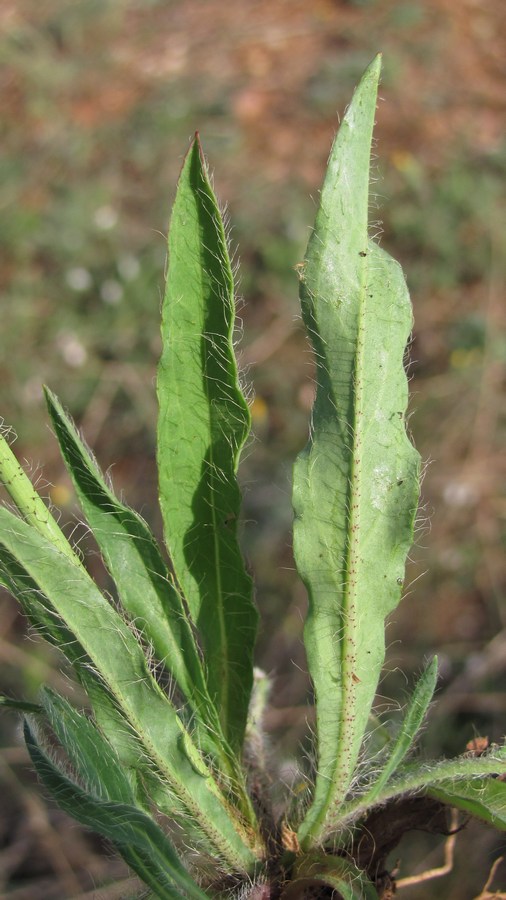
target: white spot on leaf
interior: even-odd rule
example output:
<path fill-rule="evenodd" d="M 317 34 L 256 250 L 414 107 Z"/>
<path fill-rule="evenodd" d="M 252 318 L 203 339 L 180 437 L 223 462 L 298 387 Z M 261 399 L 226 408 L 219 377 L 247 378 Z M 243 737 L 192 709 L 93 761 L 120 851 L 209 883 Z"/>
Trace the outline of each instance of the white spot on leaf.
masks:
<path fill-rule="evenodd" d="M 386 496 L 391 487 L 393 482 L 390 470 L 387 465 L 379 465 L 373 469 L 371 491 L 371 504 L 375 509 L 382 510 L 384 507 Z"/>

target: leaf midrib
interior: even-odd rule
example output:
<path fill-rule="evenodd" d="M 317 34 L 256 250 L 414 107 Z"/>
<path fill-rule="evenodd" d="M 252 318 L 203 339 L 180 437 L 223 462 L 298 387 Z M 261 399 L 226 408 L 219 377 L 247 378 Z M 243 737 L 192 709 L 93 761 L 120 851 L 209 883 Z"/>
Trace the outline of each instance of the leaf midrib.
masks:
<path fill-rule="evenodd" d="M 221 575 L 221 554 L 220 541 L 218 536 L 216 506 L 214 500 L 214 488 L 213 484 L 215 461 L 214 463 L 213 425 L 212 404 L 207 402 L 210 443 L 209 451 L 210 461 L 209 479 L 211 499 L 211 513 L 213 529 L 213 542 L 215 562 L 214 571 L 214 579 L 216 587 L 216 593 L 219 600 L 217 607 L 220 638 L 220 658 L 222 662 L 222 682 L 224 686 L 221 692 L 219 714 L 225 733 L 228 733 L 227 725 L 229 721 L 229 674 L 230 658 L 224 614 L 223 591 L 223 585 Z M 204 378 L 208 379 L 207 366 L 207 346 L 206 344 Z M 208 337 L 204 332 L 204 342 Z"/>
<path fill-rule="evenodd" d="M 343 595 L 343 624 L 344 640 L 340 643 L 343 691 L 343 700 L 339 710 L 340 722 L 341 748 L 347 745 L 347 730 L 352 740 L 354 733 L 354 713 L 356 705 L 356 684 L 354 680 L 353 664 L 349 657 L 349 648 L 356 647 L 356 617 L 354 613 L 357 607 L 357 587 L 353 580 L 353 565 L 357 566 L 361 563 L 358 557 L 360 546 L 360 504 L 363 463 L 360 449 L 363 433 L 363 408 L 364 386 L 363 372 L 364 354 L 364 338 L 366 326 L 366 288 L 368 277 L 367 257 L 362 263 L 360 274 L 360 295 L 357 319 L 357 337 L 354 357 L 353 428 L 353 437 L 350 472 L 350 503 L 347 507 L 347 554 L 345 566 L 345 587 Z M 345 755 L 342 751 L 336 755 L 335 775 L 338 779 L 341 770 L 342 787 L 334 799 L 334 810 L 338 808 L 345 797 L 349 782 L 350 771 L 354 762 L 346 764 L 346 760 L 353 759 L 353 755 Z"/>
<path fill-rule="evenodd" d="M 353 665 L 347 659 L 350 647 L 356 645 L 356 620 L 348 614 L 356 607 L 356 591 L 351 580 L 354 558 L 358 556 L 360 527 L 359 503 L 360 497 L 360 483 L 363 466 L 361 457 L 357 453 L 363 433 L 363 418 L 361 414 L 364 390 L 363 367 L 363 354 L 365 326 L 368 271 L 367 258 L 361 264 L 356 339 L 353 367 L 355 388 L 353 392 L 352 407 L 353 420 L 352 424 L 353 440 L 349 448 L 350 460 L 350 472 L 349 476 L 350 490 L 345 508 L 346 556 L 343 568 L 343 587 L 340 614 L 342 639 L 338 644 L 342 677 L 341 684 L 341 700 L 339 704 L 338 745 L 340 752 L 336 753 L 331 779 L 334 784 L 341 783 L 340 791 L 335 794 L 331 811 L 325 805 L 310 830 L 309 834 L 317 832 L 329 815 L 335 816 L 346 796 L 354 757 L 342 751 L 353 741 L 354 729 L 353 721 L 356 704 L 356 687 L 353 677 Z"/>

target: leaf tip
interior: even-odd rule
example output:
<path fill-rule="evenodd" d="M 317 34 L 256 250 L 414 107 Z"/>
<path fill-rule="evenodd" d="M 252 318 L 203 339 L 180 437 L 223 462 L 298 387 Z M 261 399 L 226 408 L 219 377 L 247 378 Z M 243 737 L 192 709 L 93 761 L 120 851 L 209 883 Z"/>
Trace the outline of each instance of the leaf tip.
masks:
<path fill-rule="evenodd" d="M 427 665 L 427 670 L 437 678 L 438 674 L 438 656 L 434 655 Z"/>
<path fill-rule="evenodd" d="M 196 153 L 200 158 L 201 163 L 204 167 L 205 163 L 205 157 L 201 139 L 200 132 L 196 130 L 190 146 L 190 152 Z"/>
<path fill-rule="evenodd" d="M 368 68 L 369 73 L 375 76 L 379 81 L 380 74 L 381 74 L 383 55 L 380 50 L 373 59 Z"/>
<path fill-rule="evenodd" d="M 43 394 L 49 411 L 51 411 L 51 408 L 55 406 L 56 396 L 49 387 L 48 385 L 43 384 L 42 387 Z"/>

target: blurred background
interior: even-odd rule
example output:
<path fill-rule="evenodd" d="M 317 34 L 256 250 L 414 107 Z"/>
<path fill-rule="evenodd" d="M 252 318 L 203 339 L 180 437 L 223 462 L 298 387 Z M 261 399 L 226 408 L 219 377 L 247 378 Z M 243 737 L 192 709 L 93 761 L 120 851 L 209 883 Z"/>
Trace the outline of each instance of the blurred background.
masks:
<path fill-rule="evenodd" d="M 306 598 L 292 566 L 290 489 L 291 465 L 306 439 L 312 372 L 311 355 L 299 322 L 295 266 L 302 259 L 333 134 L 363 70 L 378 50 L 384 51 L 384 67 L 377 120 L 372 221 L 384 247 L 402 262 L 411 290 L 415 321 L 410 357 L 412 435 L 425 463 L 422 507 L 403 600 L 388 626 L 388 663 L 382 688 L 384 710 L 402 703 L 425 658 L 437 650 L 441 668 L 440 698 L 422 742 L 425 754 L 460 754 L 476 734 L 497 741 L 506 729 L 506 660 L 504 436 L 506 139 L 505 134 L 506 5 L 498 0 L 347 0 L 240 0 L 227 4 L 213 0 L 1 0 L 0 79 L 2 93 L 0 414 L 17 432 L 16 452 L 60 513 L 67 532 L 86 537 L 47 422 L 40 385 L 47 382 L 70 411 L 118 490 L 160 533 L 154 459 L 156 411 L 154 386 L 169 213 L 182 160 L 194 130 L 199 129 L 221 203 L 227 207 L 241 299 L 237 351 L 252 402 L 253 434 L 242 463 L 245 553 L 255 577 L 262 620 L 257 660 L 273 676 L 273 709 L 268 719 L 274 758 L 282 750 L 290 765 L 304 736 L 308 687 L 301 637 Z M 0 716 L 0 895 L 17 900 L 134 897 L 139 886 L 101 841 L 80 829 L 43 798 L 30 771 L 15 714 Z M 34 699 L 42 682 L 68 693 L 68 681 L 55 652 L 28 633 L 13 601 L 0 595 L 0 690 L 13 696 Z M 506 851 L 506 840 L 489 828 L 472 823 L 458 838 L 454 869 L 443 880 L 403 889 L 405 900 L 506 896 L 506 864 L 499 865 L 488 894 L 482 892 L 494 859 Z M 395 852 L 401 877 L 442 863 L 443 840 L 411 833 Z"/>

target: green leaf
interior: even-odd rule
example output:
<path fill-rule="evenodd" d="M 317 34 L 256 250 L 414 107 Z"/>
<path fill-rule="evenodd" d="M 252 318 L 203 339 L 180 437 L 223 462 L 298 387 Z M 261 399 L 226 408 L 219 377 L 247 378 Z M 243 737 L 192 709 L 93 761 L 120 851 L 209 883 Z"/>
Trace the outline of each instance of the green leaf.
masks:
<path fill-rule="evenodd" d="M 317 388 L 309 443 L 297 459 L 294 474 L 294 549 L 297 566 L 309 594 L 309 610 L 304 634 L 310 672 L 316 695 L 318 748 L 317 774 L 313 802 L 299 829 L 299 839 L 306 850 L 332 831 L 351 782 L 383 664 L 385 617 L 395 608 L 401 596 L 406 555 L 411 544 L 418 497 L 419 457 L 406 435 L 405 416 L 408 394 L 403 358 L 412 323 L 411 305 L 400 266 L 368 238 L 369 173 L 370 153 L 381 61 L 378 56 L 363 76 L 334 143 L 321 196 L 321 203 L 301 274 L 301 300 L 304 319 L 314 347 L 317 369 Z"/>
<path fill-rule="evenodd" d="M 421 792 L 435 797 L 440 785 L 444 785 L 443 790 L 449 791 L 449 786 L 453 785 L 456 795 L 461 791 L 460 785 L 478 783 L 486 780 L 486 776 L 506 776 L 506 756 L 504 747 L 493 747 L 488 754 L 477 758 L 461 756 L 455 759 L 436 762 L 412 763 L 403 766 L 375 797 L 372 804 L 367 792 L 349 801 L 341 808 L 339 826 L 341 828 L 359 819 L 369 812 L 373 805 L 379 805 L 403 795 Z M 465 790 L 461 796 L 467 796 Z"/>
<path fill-rule="evenodd" d="M 474 778 L 465 780 L 439 782 L 437 787 L 432 787 L 427 790 L 428 795 L 444 803 L 462 810 L 488 823 L 501 830 L 506 831 L 506 782 L 490 778 Z"/>
<path fill-rule="evenodd" d="M 35 704 L 30 702 L 10 698 L 4 695 L 0 695 L 0 707 L 17 710 L 18 712 L 39 714 L 43 712 L 42 708 L 39 704 Z"/>
<path fill-rule="evenodd" d="M 219 710 L 225 735 L 235 749 L 242 746 L 252 680 L 252 656 L 258 616 L 251 600 L 252 584 L 245 570 L 237 538 L 240 495 L 236 477 L 239 456 L 250 427 L 249 411 L 239 383 L 233 348 L 234 308 L 233 279 L 224 230 L 197 136 L 185 160 L 174 205 L 169 236 L 169 266 L 162 321 L 163 348 L 158 373 L 159 420 L 158 431 L 158 458 L 160 497 L 167 546 L 190 612 L 200 631 L 205 652 L 209 691 Z"/>
<path fill-rule="evenodd" d="M 317 888 L 332 888 L 342 900 L 378 900 L 379 896 L 374 886 L 363 872 L 349 860 L 345 856 L 341 857 L 321 854 L 309 854 L 301 858 L 294 868 L 293 880 L 282 895 L 282 900 L 291 900 L 306 896 L 315 896 Z"/>
<path fill-rule="evenodd" d="M 110 573 L 116 584 L 122 604 L 139 631 L 152 646 L 157 657 L 171 673 L 188 702 L 193 716 L 193 727 L 200 745 L 216 757 L 226 771 L 239 781 L 238 767 L 233 765 L 232 752 L 228 750 L 220 730 L 219 716 L 209 696 L 199 653 L 181 596 L 173 584 L 154 537 L 145 521 L 134 511 L 118 500 L 106 483 L 95 461 L 81 440 L 76 430 L 55 396 L 46 387 L 45 392 L 49 411 L 62 454 L 74 484 L 78 499 Z"/>
<path fill-rule="evenodd" d="M 110 839 L 132 868 L 155 892 L 157 897 L 171 899 L 183 896 L 202 900 L 206 897 L 181 863 L 175 849 L 161 830 L 148 815 L 127 803 L 105 801 L 89 795 L 70 780 L 47 755 L 41 748 L 29 723 L 25 721 L 25 739 L 33 763 L 40 778 L 56 799 L 61 808 L 82 824 Z"/>
<path fill-rule="evenodd" d="M 142 748 L 115 701 L 93 668 L 91 661 L 82 647 L 51 605 L 38 586 L 26 571 L 0 541 L 0 581 L 15 597 L 31 623 L 43 637 L 60 650 L 71 664 L 89 699 L 94 712 L 95 718 L 120 757 L 122 764 L 132 770 L 139 769 L 142 758 Z"/>
<path fill-rule="evenodd" d="M 413 745 L 417 734 L 423 722 L 436 687 L 438 669 L 436 656 L 426 668 L 419 680 L 414 691 L 405 714 L 403 722 L 385 765 L 378 779 L 366 794 L 372 806 L 374 800 L 397 769 Z"/>
<path fill-rule="evenodd" d="M 194 640 L 187 622 L 181 597 L 170 580 L 169 575 L 153 536 L 146 522 L 134 511 L 118 500 L 106 483 L 97 465 L 55 396 L 46 387 L 45 393 L 51 419 L 62 454 L 75 487 L 78 499 L 119 593 L 122 604 L 146 639 L 151 642 L 157 656 L 171 672 L 187 698 L 192 698 L 192 684 L 203 686 L 203 677 L 200 662 Z"/>
<path fill-rule="evenodd" d="M 95 721 L 113 747 L 119 758 L 121 763 L 129 772 L 131 778 L 137 777 L 133 773 L 139 771 L 144 773 L 145 767 L 145 761 L 143 748 L 112 693 L 105 686 L 100 678 L 88 666 L 80 666 L 76 671 L 82 685 L 92 706 Z"/>
<path fill-rule="evenodd" d="M 70 630 L 62 620 L 40 588 L 16 557 L 0 540 L 0 583 L 9 590 L 18 601 L 23 611 L 31 623 L 46 640 L 58 648 L 74 667 L 78 673 L 90 663 L 85 653 Z M 20 520 L 12 515 L 12 520 L 17 524 Z"/>
<path fill-rule="evenodd" d="M 87 793 L 98 799 L 117 801 L 123 803 L 134 803 L 135 799 L 131 784 L 112 746 L 97 729 L 90 719 L 76 710 L 63 698 L 48 688 L 44 688 L 41 694 L 42 703 L 50 724 L 70 760 L 79 779 Z"/>
<path fill-rule="evenodd" d="M 30 480 L 14 455 L 6 438 L 0 432 L 0 479 L 22 516 L 47 539 L 52 541 L 55 546 L 77 564 L 81 564 L 79 558 L 75 553 L 49 510 L 34 488 Z"/>
<path fill-rule="evenodd" d="M 65 700 L 47 688 L 43 689 L 41 696 L 49 722 L 72 763 L 74 769 L 86 791 L 99 799 L 131 803 L 148 810 L 157 805 L 154 791 L 147 791 L 147 782 L 157 786 L 157 794 L 161 795 L 162 790 L 166 807 L 181 815 L 182 810 L 173 796 L 169 799 L 167 788 L 148 766 L 142 746 L 119 709 L 114 704 L 114 699 L 96 679 L 92 679 L 90 684 L 85 677 L 84 685 L 93 706 L 94 721 L 78 712 Z"/>
<path fill-rule="evenodd" d="M 248 868 L 255 860 L 249 837 L 242 827 L 209 771 L 207 777 L 197 774 L 188 757 L 180 748 L 181 723 L 174 708 L 148 671 L 142 648 L 124 621 L 103 596 L 82 567 L 78 567 L 33 528 L 4 508 L 0 508 L 0 542 L 18 561 L 45 596 L 51 598 L 51 604 L 75 636 L 115 699 L 151 759 L 188 812 L 197 822 L 210 841 L 234 868 Z"/>

